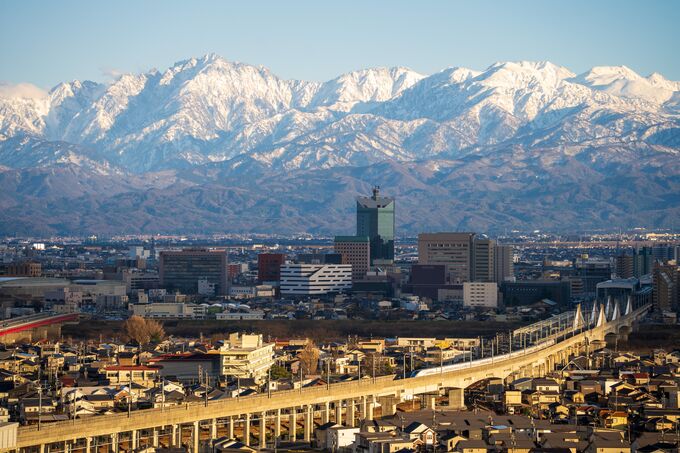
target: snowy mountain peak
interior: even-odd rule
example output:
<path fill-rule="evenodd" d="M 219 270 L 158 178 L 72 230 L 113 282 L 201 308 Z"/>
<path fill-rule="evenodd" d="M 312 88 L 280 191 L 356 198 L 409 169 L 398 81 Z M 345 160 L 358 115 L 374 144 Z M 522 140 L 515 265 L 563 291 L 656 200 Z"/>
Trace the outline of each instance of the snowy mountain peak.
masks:
<path fill-rule="evenodd" d="M 592 68 L 581 76 L 583 79 L 597 85 L 606 85 L 617 80 L 623 79 L 630 80 L 638 80 L 642 78 L 641 76 L 631 69 L 624 65 L 620 66 L 597 66 Z"/>
<path fill-rule="evenodd" d="M 450 67 L 440 72 L 440 75 L 447 78 L 450 83 L 460 83 L 468 80 L 475 77 L 479 76 L 483 72 L 461 67 Z"/>
<path fill-rule="evenodd" d="M 664 76 L 657 72 L 654 72 L 647 77 L 647 81 L 654 86 L 666 89 L 673 91 L 680 91 L 680 81 L 672 81 L 665 78 Z"/>
<path fill-rule="evenodd" d="M 575 76 L 574 74 L 566 68 L 546 61 L 541 62 L 519 61 L 517 62 L 502 62 L 496 63 L 488 68 L 488 69 L 478 77 L 484 79 L 486 84 L 499 87 L 507 87 L 515 89 L 523 87 L 532 87 L 539 86 L 544 89 L 553 89 L 564 80 Z"/>
<path fill-rule="evenodd" d="M 680 106 L 679 84 L 654 73 L 645 79 L 626 67 L 597 67 L 577 77 L 568 69 L 550 62 L 513 61 L 496 63 L 481 71 L 452 66 L 428 77 L 405 67 L 379 67 L 348 72 L 323 83 L 279 78 L 265 67 L 229 61 L 215 54 L 179 61 L 163 71 L 152 70 L 141 74 L 124 74 L 108 85 L 87 81 L 57 84 L 47 95 L 35 100 L 0 94 L 0 133 L 5 139 L 26 134 L 41 140 L 41 150 L 46 153 L 52 140 L 85 147 L 101 159 L 137 172 L 197 165 L 239 159 L 254 159 L 262 165 L 293 169 L 365 164 L 387 159 L 407 161 L 428 158 L 442 153 L 455 154 L 486 146 L 588 146 L 645 140 L 657 146 L 676 147 Z M 0 166 L 14 161 L 11 149 L 3 154 Z M 27 148 L 20 162 L 29 162 L 33 148 Z M 35 163 L 55 161 L 41 157 Z"/>
<path fill-rule="evenodd" d="M 314 107 L 326 106 L 341 111 L 350 111 L 357 103 L 382 102 L 398 95 L 425 77 L 425 76 L 405 67 L 386 68 L 385 67 L 359 70 L 347 73 L 322 84 L 309 104 Z"/>
<path fill-rule="evenodd" d="M 599 66 L 592 69 L 576 77 L 574 81 L 595 90 L 602 91 L 620 97 L 632 99 L 637 99 L 656 104 L 661 104 L 669 100 L 677 90 L 679 86 L 668 81 L 658 74 L 654 74 L 648 78 L 644 78 L 631 69 L 625 66 Z"/>

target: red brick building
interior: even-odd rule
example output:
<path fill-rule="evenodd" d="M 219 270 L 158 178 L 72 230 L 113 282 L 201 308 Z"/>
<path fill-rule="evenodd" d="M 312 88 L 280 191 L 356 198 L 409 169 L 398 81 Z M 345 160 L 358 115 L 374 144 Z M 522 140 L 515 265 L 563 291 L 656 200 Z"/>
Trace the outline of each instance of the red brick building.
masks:
<path fill-rule="evenodd" d="M 280 266 L 285 263 L 285 254 L 275 253 L 262 253 L 258 255 L 258 280 L 261 282 L 265 282 L 280 281 Z"/>

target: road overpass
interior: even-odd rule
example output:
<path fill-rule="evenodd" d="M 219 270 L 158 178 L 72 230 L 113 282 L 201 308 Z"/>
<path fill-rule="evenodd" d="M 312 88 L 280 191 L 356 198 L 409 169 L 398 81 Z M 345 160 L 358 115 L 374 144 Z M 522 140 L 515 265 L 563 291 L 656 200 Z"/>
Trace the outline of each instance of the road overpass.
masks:
<path fill-rule="evenodd" d="M 290 440 L 300 439 L 308 442 L 312 438 L 315 420 L 322 422 L 332 421 L 354 427 L 362 419 L 372 419 L 375 407 L 380 407 L 383 415 L 395 413 L 397 403 L 427 394 L 430 407 L 434 405 L 433 395 L 448 391 L 451 400 L 462 401 L 463 389 L 479 381 L 493 377 L 509 381 L 521 377 L 542 376 L 560 364 L 566 364 L 571 357 L 604 347 L 605 341 L 613 335 L 628 335 L 649 309 L 649 304 L 634 308 L 630 300 L 623 311 L 615 304 L 599 305 L 588 311 L 574 310 L 570 324 L 560 320 L 561 331 L 540 330 L 548 332 L 535 343 L 497 357 L 481 359 L 459 364 L 452 370 L 446 367 L 435 368 L 433 372 L 404 379 L 391 375 L 312 387 L 197 403 L 77 419 L 40 426 L 23 426 L 18 428 L 16 443 L 5 451 L 15 450 L 22 453 L 69 452 L 77 450 L 87 453 L 104 451 L 119 452 L 122 447 L 128 450 L 163 445 L 171 447 L 185 445 L 195 452 L 200 451 L 202 440 L 217 438 L 218 433 L 232 438 L 239 437 L 245 444 L 264 449 L 268 442 L 285 437 Z"/>
<path fill-rule="evenodd" d="M 19 317 L 0 321 L 0 342 L 6 343 L 16 341 L 23 337 L 27 337 L 32 338 L 37 331 L 42 330 L 47 333 L 50 327 L 58 327 L 65 323 L 78 321 L 79 316 L 75 313 L 61 314 L 50 312 L 45 312 L 32 315 Z"/>

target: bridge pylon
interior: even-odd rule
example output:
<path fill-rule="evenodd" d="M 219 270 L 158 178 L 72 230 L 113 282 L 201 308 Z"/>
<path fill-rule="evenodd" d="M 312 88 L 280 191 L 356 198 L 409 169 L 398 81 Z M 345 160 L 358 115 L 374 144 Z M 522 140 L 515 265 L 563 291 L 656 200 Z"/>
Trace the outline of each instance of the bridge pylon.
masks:
<path fill-rule="evenodd" d="M 610 320 L 611 319 L 612 309 L 612 296 L 608 296 L 607 299 L 605 309 L 605 318 L 606 320 Z"/>
<path fill-rule="evenodd" d="M 611 321 L 614 321 L 620 318 L 620 312 L 619 303 L 617 300 L 614 304 L 613 312 L 612 314 Z"/>
<path fill-rule="evenodd" d="M 598 310 L 598 306 L 597 301 L 593 301 L 592 307 L 590 315 L 589 326 L 591 326 L 595 325 L 598 319 L 598 314 L 599 316 Z"/>
<path fill-rule="evenodd" d="M 607 323 L 606 310 L 604 305 L 600 303 L 600 306 L 596 327 L 600 327 L 606 324 Z"/>
<path fill-rule="evenodd" d="M 575 331 L 585 325 L 585 320 L 582 312 L 581 305 L 582 304 L 578 304 L 574 316 L 572 329 Z"/>
<path fill-rule="evenodd" d="M 625 311 L 624 316 L 627 316 L 631 314 L 633 310 L 632 305 L 632 297 L 630 294 L 627 299 L 627 303 Z"/>

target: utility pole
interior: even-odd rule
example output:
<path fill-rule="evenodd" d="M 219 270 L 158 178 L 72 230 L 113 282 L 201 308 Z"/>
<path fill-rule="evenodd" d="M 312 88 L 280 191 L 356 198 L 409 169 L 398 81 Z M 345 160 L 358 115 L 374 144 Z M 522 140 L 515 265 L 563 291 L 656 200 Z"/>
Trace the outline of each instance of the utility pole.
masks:
<path fill-rule="evenodd" d="M 208 372 L 206 368 L 205 372 L 204 389 L 205 403 L 205 407 L 209 406 L 208 405 Z"/>
<path fill-rule="evenodd" d="M 376 362 L 375 352 L 372 356 L 372 378 L 374 383 L 375 381 L 375 376 L 376 378 L 375 371 L 375 360 Z"/>
<path fill-rule="evenodd" d="M 41 424 L 42 404 L 42 386 L 38 380 L 38 387 L 39 405 L 38 424 L 38 430 L 42 429 L 41 428 Z"/>
<path fill-rule="evenodd" d="M 331 379 L 330 370 L 330 358 L 326 360 L 327 370 L 327 389 L 330 390 Z"/>
<path fill-rule="evenodd" d="M 132 417 L 131 416 L 131 412 L 132 392 L 132 370 L 129 370 L 129 380 L 128 409 L 128 418 Z"/>
<path fill-rule="evenodd" d="M 268 390 L 268 397 L 271 398 L 271 367 L 269 367 L 268 372 L 267 388 Z"/>

